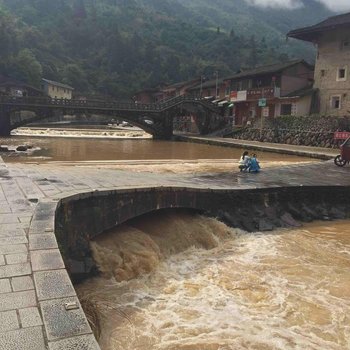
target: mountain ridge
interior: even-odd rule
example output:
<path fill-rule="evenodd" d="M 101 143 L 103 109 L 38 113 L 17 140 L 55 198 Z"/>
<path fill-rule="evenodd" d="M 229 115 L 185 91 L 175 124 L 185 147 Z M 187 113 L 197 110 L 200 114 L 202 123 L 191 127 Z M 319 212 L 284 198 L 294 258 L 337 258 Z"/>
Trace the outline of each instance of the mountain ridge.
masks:
<path fill-rule="evenodd" d="M 285 40 L 285 35 L 290 29 L 313 24 L 333 14 L 315 0 L 308 1 L 303 9 L 288 10 L 253 7 L 243 0 L 73 0 L 0 0 L 0 44 L 3 49 L 0 55 L 0 72 L 33 84 L 38 85 L 41 77 L 61 81 L 75 87 L 79 92 L 104 94 L 119 97 L 131 96 L 137 90 L 154 86 L 164 82 L 169 83 L 185 80 L 201 75 L 212 77 L 215 71 L 219 71 L 220 76 L 231 74 L 240 69 L 298 58 L 313 59 L 314 51 L 310 45 Z"/>

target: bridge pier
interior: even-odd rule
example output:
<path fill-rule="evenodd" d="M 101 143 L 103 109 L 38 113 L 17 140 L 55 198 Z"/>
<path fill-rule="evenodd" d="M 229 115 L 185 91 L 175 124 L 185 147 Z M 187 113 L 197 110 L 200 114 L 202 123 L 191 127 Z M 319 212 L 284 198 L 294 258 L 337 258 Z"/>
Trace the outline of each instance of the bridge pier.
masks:
<path fill-rule="evenodd" d="M 173 134 L 173 118 L 175 114 L 174 112 L 164 112 L 164 117 L 161 124 L 158 127 L 153 135 L 153 139 L 160 140 L 169 140 L 172 138 Z"/>
<path fill-rule="evenodd" d="M 10 114 L 9 116 L 9 114 L 3 111 L 0 111 L 0 136 L 10 136 L 11 132 Z"/>

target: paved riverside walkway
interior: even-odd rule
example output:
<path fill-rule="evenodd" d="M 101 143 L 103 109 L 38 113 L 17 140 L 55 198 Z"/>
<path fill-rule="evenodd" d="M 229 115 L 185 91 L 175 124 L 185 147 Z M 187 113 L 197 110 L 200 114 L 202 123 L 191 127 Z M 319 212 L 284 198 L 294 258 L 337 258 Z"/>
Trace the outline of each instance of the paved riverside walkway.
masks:
<path fill-rule="evenodd" d="M 262 142 L 228 138 L 194 136 L 178 134 L 176 137 L 178 140 L 194 142 L 220 146 L 233 147 L 246 148 L 244 149 L 265 151 L 290 155 L 303 156 L 325 160 L 333 158 L 340 153 L 338 149 L 333 149 L 317 147 L 303 146 L 284 144 Z"/>
<path fill-rule="evenodd" d="M 4 164 L 0 157 L 0 349 L 13 350 L 39 350 L 82 349 L 87 350 L 100 349 L 92 334 L 67 273 L 53 233 L 54 215 L 57 201 L 70 195 L 101 190 L 164 186 L 169 187 L 184 187 L 212 189 L 243 189 L 290 186 L 350 186 L 350 167 L 338 168 L 331 162 L 317 162 L 309 164 L 287 166 L 283 168 L 266 170 L 258 174 L 240 173 L 236 172 L 215 174 L 177 175 L 129 172 L 96 167 L 60 166 L 52 164 Z M 43 214 L 51 216 L 51 224 L 41 220 Z"/>

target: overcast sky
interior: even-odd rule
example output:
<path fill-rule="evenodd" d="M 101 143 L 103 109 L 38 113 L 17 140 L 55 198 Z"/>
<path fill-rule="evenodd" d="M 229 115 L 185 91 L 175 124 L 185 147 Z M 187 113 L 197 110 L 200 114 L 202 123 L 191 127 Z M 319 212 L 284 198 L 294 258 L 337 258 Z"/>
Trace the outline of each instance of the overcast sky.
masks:
<path fill-rule="evenodd" d="M 309 0 L 245 0 L 249 3 L 258 6 L 268 7 L 268 6 L 272 7 L 289 8 L 295 8 L 302 7 L 304 2 Z M 316 0 L 324 4 L 329 8 L 334 11 L 350 11 L 350 0 Z"/>

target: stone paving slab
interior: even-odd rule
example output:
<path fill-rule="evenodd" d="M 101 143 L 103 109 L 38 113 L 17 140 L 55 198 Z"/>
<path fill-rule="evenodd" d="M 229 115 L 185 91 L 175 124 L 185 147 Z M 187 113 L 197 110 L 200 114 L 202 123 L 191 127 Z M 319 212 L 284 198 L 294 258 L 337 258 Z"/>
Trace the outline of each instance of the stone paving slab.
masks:
<path fill-rule="evenodd" d="M 26 276 L 14 277 L 11 279 L 11 283 L 13 291 L 23 291 L 30 290 L 34 289 L 34 284 L 31 276 Z"/>
<path fill-rule="evenodd" d="M 7 293 L 11 292 L 11 288 L 10 281 L 9 279 L 0 279 L 0 294 Z"/>
<path fill-rule="evenodd" d="M 37 304 L 36 296 L 34 291 L 23 291 L 19 292 L 14 292 L 1 294 L 0 301 L 0 311 L 4 311 L 17 309 L 29 307 L 36 306 Z"/>
<path fill-rule="evenodd" d="M 49 350 L 63 350 L 61 349 L 70 350 L 95 350 L 99 348 L 98 344 L 94 336 L 92 335 L 84 335 L 82 336 L 78 336 L 71 338 L 67 338 L 63 340 L 49 343 Z"/>
<path fill-rule="evenodd" d="M 1 333 L 17 329 L 19 329 L 19 323 L 16 311 L 15 310 L 11 310 L 11 311 L 0 312 L 0 333 Z"/>
<path fill-rule="evenodd" d="M 30 256 L 30 258 L 32 266 L 32 270 L 35 271 L 43 271 L 60 269 L 64 269 L 65 267 L 60 251 L 57 249 L 52 249 L 48 250 L 39 250 L 31 251 Z"/>
<path fill-rule="evenodd" d="M 13 350 L 46 350 L 44 338 L 42 330 L 42 327 L 34 327 L 30 328 L 22 329 L 1 333 L 0 334 L 0 349 Z"/>
<path fill-rule="evenodd" d="M 76 296 L 75 291 L 68 274 L 64 268 L 60 270 L 55 270 L 35 272 L 34 274 L 34 278 L 38 300 L 45 300 L 65 297 Z"/>
<path fill-rule="evenodd" d="M 19 311 L 19 315 L 22 327 L 25 328 L 38 326 L 42 326 L 43 324 L 39 311 L 37 307 L 29 307 L 31 308 L 20 309 Z"/>
<path fill-rule="evenodd" d="M 37 235 L 33 234 L 29 236 L 29 248 L 31 251 L 38 250 L 50 249 L 54 249 L 58 248 L 56 237 L 54 233 L 46 233 L 48 234 L 43 234 Z"/>
<path fill-rule="evenodd" d="M 78 335 L 91 334 L 91 330 L 86 319 L 85 315 L 77 297 L 73 297 L 71 298 L 57 299 L 40 302 L 40 304 L 47 336 L 50 341 L 61 339 Z M 66 311 L 65 305 L 68 303 L 75 303 L 79 306 L 76 309 Z"/>

